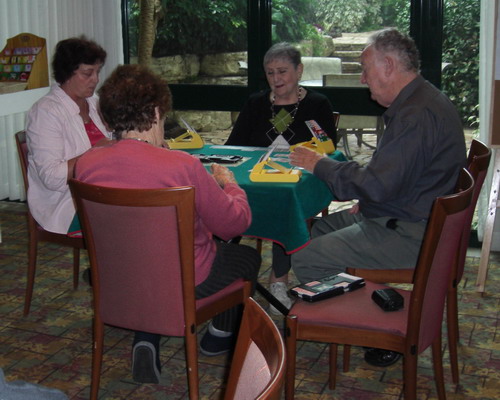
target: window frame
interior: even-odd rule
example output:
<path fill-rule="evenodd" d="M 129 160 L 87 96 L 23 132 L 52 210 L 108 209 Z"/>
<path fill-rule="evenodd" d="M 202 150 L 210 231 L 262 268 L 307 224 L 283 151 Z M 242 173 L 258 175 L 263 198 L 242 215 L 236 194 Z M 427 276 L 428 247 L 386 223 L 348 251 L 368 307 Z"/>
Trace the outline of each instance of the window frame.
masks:
<path fill-rule="evenodd" d="M 272 0 L 247 0 L 248 22 L 248 86 L 177 84 L 169 84 L 174 100 L 174 109 L 179 110 L 232 111 L 239 111 L 250 94 L 267 87 L 262 67 L 263 56 L 271 44 Z M 424 77 L 439 88 L 441 83 L 441 72 L 443 25 L 443 0 L 409 0 L 410 10 L 410 34 L 414 39 L 421 55 L 421 72 Z M 371 100 L 369 89 L 362 88 L 315 87 L 312 89 L 328 97 L 334 110 L 346 115 L 381 115 L 385 109 Z M 129 63 L 128 7 L 127 0 L 122 0 L 122 16 L 124 60 Z"/>

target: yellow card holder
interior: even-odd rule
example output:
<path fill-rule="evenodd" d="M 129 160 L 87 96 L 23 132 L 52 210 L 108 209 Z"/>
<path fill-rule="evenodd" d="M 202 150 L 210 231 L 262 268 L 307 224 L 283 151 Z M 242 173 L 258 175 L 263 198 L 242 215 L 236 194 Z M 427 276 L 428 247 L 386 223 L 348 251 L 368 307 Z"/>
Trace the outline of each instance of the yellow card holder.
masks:
<path fill-rule="evenodd" d="M 321 141 L 314 136 L 310 141 L 302 142 L 289 147 L 292 152 L 297 146 L 303 146 L 311 149 L 319 153 L 324 154 L 330 154 L 335 151 L 335 147 L 331 138 L 325 141 Z"/>
<path fill-rule="evenodd" d="M 170 149 L 198 149 L 204 147 L 204 141 L 198 133 L 189 130 L 181 135 L 175 138 L 171 139 L 167 139 L 166 141 Z"/>
<path fill-rule="evenodd" d="M 286 182 L 293 183 L 298 182 L 302 174 L 301 171 L 293 169 L 287 168 L 269 159 L 264 161 L 258 162 L 253 168 L 250 174 L 250 180 L 253 182 Z M 265 168 L 267 167 L 272 168 L 272 170 Z"/>

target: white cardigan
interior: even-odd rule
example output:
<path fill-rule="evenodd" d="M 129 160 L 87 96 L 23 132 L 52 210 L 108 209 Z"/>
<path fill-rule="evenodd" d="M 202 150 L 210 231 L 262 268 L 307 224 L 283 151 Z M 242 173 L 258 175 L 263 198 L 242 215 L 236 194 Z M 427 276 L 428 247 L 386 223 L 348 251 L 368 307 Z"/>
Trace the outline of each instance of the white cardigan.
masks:
<path fill-rule="evenodd" d="M 66 234 L 75 214 L 75 208 L 67 182 L 68 166 L 67 161 L 80 155 L 92 147 L 76 103 L 56 84 L 51 87 L 50 92 L 35 103 L 28 113 L 26 129 L 29 162 L 28 171 L 29 187 L 27 197 L 31 213 L 37 222 L 47 231 Z M 111 133 L 107 131 L 97 111 L 97 96 L 87 98 L 89 104 L 90 116 L 94 123 L 105 136 L 110 137 Z"/>

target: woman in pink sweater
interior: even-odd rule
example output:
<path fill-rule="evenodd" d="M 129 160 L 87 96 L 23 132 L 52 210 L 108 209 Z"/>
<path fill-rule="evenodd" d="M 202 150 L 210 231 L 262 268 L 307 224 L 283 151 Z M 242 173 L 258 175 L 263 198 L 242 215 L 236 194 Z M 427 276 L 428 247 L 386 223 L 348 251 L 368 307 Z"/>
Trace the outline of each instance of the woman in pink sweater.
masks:
<path fill-rule="evenodd" d="M 251 223 L 251 214 L 245 193 L 236 183 L 233 173 L 226 167 L 214 163 L 209 174 L 199 160 L 185 152 L 167 149 L 164 139 L 164 120 L 171 107 L 171 95 L 166 82 L 145 68 L 137 65 L 124 65 L 116 68 L 98 92 L 100 100 L 99 105 L 103 119 L 109 128 L 114 131 L 116 142 L 107 146 L 91 149 L 78 160 L 75 171 L 75 177 L 84 182 L 106 186 L 126 188 L 156 188 L 182 186 L 194 186 L 196 214 L 195 221 L 195 279 L 197 299 L 206 297 L 222 289 L 241 276 L 255 283 L 261 260 L 259 254 L 251 247 L 214 240 L 214 236 L 226 240 L 243 233 Z M 160 373 L 159 350 L 160 336 L 136 331 L 133 350 L 133 378 L 142 383 L 158 382 Z M 202 352 L 207 355 L 217 355 L 231 350 L 235 340 L 240 314 L 238 309 L 232 309 L 215 317 L 201 341 L 200 346 Z"/>

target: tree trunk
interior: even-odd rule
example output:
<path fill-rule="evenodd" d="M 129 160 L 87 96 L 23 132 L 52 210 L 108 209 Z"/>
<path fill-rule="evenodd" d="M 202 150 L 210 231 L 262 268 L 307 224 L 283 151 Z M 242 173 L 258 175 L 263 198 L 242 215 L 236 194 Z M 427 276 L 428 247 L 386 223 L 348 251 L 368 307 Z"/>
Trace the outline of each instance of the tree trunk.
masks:
<path fill-rule="evenodd" d="M 161 0 L 139 0 L 140 2 L 139 30 L 138 51 L 138 64 L 149 66 L 152 55 L 153 48 L 155 40 L 157 25 L 161 15 Z"/>

